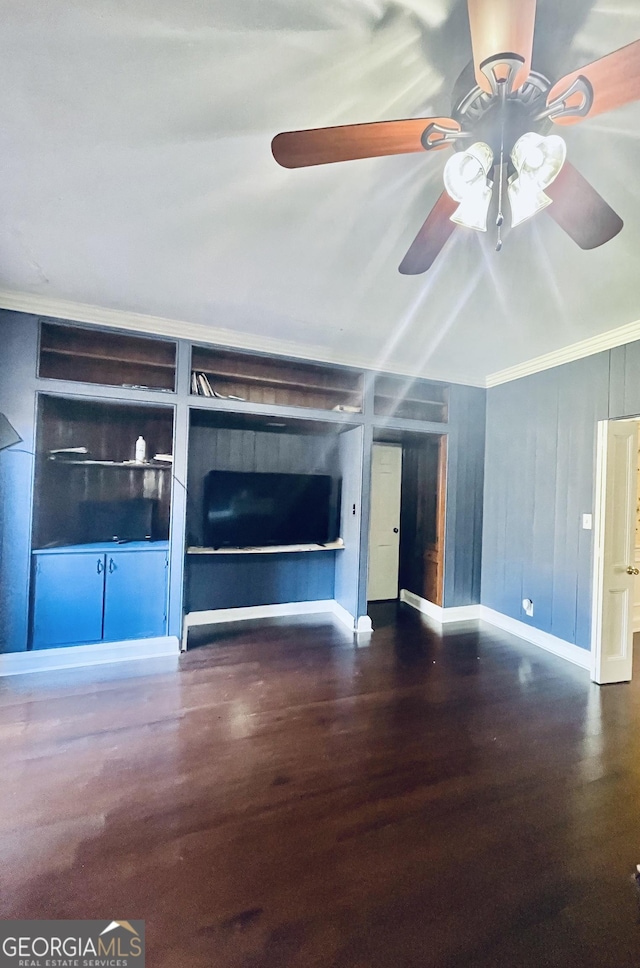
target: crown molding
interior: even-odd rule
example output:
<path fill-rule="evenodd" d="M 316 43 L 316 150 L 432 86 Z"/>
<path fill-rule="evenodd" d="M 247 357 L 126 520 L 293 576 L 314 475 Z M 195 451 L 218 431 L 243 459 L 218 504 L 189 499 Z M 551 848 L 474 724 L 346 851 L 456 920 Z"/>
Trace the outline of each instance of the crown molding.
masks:
<path fill-rule="evenodd" d="M 578 342 L 519 364 L 488 375 L 485 384 L 487 388 L 494 387 L 506 383 L 605 351 L 640 339 L 640 320 Z"/>
<path fill-rule="evenodd" d="M 187 340 L 202 344 L 209 344 L 250 351 L 291 357 L 317 362 L 334 364 L 375 371 L 380 369 L 379 361 L 369 357 L 346 353 L 332 353 L 324 347 L 284 340 L 186 321 L 117 309 L 112 309 L 51 297 L 0 289 L 0 309 L 131 331 L 138 333 Z M 438 375 L 426 372 L 412 373 L 404 367 L 384 362 L 384 372 L 465 385 L 484 387 L 484 380 L 474 381 L 454 375 Z"/>

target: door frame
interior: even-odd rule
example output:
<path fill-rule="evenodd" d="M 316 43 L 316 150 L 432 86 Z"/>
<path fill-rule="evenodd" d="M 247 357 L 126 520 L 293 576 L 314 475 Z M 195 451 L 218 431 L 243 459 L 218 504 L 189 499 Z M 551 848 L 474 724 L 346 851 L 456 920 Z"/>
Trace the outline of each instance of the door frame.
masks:
<path fill-rule="evenodd" d="M 610 441 L 609 426 L 615 422 L 635 423 L 637 432 L 640 425 L 640 417 L 599 420 L 596 427 L 596 449 L 593 530 L 594 534 L 593 545 L 592 603 L 591 616 L 591 681 L 598 682 L 602 648 L 602 624 L 604 605 L 604 553 L 606 533 L 607 503 L 607 461 Z M 628 620 L 633 629 L 633 610 L 634 600 L 631 596 Z M 629 527 L 635 531 L 636 516 L 632 516 Z M 636 456 L 639 449 L 636 445 Z"/>
<path fill-rule="evenodd" d="M 404 450 L 408 440 L 420 440 L 429 438 L 438 440 L 438 466 L 437 470 L 436 519 L 437 551 L 439 558 L 439 573 L 437 601 L 429 603 L 444 608 L 445 576 L 447 562 L 448 500 L 448 486 L 451 469 L 450 464 L 451 449 L 450 444 L 450 432 L 446 430 L 429 430 L 405 426 L 397 429 L 381 424 L 374 424 L 372 444 L 391 444 L 399 446 L 403 451 L 404 462 Z M 366 546 L 366 583 L 368 588 L 369 555 L 370 549 L 368 536 Z M 370 515 L 371 493 L 371 460 L 369 466 L 369 483 L 368 499 Z M 367 536 L 369 533 L 370 521 L 367 526 Z M 399 583 L 399 593 L 403 591 Z M 401 490 L 401 509 L 403 499 Z M 377 437 L 378 432 L 381 436 Z"/>

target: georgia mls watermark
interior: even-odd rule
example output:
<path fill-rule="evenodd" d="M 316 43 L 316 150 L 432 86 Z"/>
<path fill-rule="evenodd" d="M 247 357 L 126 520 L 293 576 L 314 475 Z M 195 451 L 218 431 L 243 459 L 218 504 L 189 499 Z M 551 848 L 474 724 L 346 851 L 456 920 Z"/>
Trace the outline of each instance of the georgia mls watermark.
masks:
<path fill-rule="evenodd" d="M 145 942 L 144 921 L 68 920 L 42 920 L 16 921 L 0 921 L 0 968 L 144 968 L 145 958 Z"/>

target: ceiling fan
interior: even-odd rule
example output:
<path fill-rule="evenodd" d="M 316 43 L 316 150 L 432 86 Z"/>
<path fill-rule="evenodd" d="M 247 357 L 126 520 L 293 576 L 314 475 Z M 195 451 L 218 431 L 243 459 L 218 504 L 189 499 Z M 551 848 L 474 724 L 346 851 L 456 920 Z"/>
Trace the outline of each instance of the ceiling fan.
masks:
<path fill-rule="evenodd" d="M 288 169 L 349 160 L 447 148 L 455 149 L 444 168 L 444 190 L 399 266 L 402 274 L 419 274 L 429 269 L 458 224 L 485 232 L 492 198 L 497 195 L 496 250 L 501 249 L 505 196 L 509 198 L 513 227 L 547 207 L 554 220 L 583 249 L 597 248 L 619 234 L 624 222 L 566 157 L 566 144 L 560 136 L 548 133 L 554 127 L 577 123 L 640 98 L 640 39 L 553 82 L 531 69 L 536 0 L 468 0 L 475 85 L 455 103 L 451 116 L 368 123 L 279 133 L 272 141 L 272 152 L 277 162 Z"/>

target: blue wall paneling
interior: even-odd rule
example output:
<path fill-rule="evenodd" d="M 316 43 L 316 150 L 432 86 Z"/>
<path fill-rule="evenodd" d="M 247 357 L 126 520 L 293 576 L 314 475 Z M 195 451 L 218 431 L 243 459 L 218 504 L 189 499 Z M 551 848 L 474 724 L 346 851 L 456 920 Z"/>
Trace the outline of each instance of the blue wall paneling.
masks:
<path fill-rule="evenodd" d="M 190 375 L 191 361 L 191 347 L 189 342 L 180 340 L 178 344 L 177 351 L 176 381 L 177 397 L 175 404 L 170 534 L 168 588 L 167 634 L 180 638 L 182 631 L 182 618 L 185 560 L 185 528 L 187 512 L 188 482 L 189 408 Z"/>
<path fill-rule="evenodd" d="M 335 586 L 335 557 L 344 551 L 328 551 L 240 554 L 188 554 L 185 602 L 186 612 L 334 599 Z"/>
<path fill-rule="evenodd" d="M 597 421 L 607 418 L 609 410 L 609 351 L 493 388 L 488 392 L 482 580 L 482 602 L 493 609 L 586 649 L 590 647 L 592 531 L 582 529 L 582 514 L 593 512 L 596 428 Z M 527 617 L 522 608 L 523 597 L 534 600 L 534 617 Z M 621 397 L 619 386 L 612 392 Z"/>
<path fill-rule="evenodd" d="M 482 535 L 486 406 L 486 391 L 475 387 L 452 385 L 449 392 L 449 422 L 446 429 L 448 435 L 447 450 L 447 498 L 445 516 L 444 607 L 454 607 L 478 603 L 481 595 Z"/>
<path fill-rule="evenodd" d="M 0 452 L 0 652 L 24 651 L 27 646 L 29 615 L 29 591 L 31 562 L 30 547 L 35 434 L 35 382 L 38 331 L 36 318 L 27 314 L 2 312 L 0 316 L 0 409 L 22 437 L 22 441 Z"/>
<path fill-rule="evenodd" d="M 340 534 L 344 541 L 344 550 L 336 553 L 335 562 L 335 600 L 357 619 L 359 612 L 359 567 L 362 495 L 363 447 L 363 427 L 358 427 L 341 434 L 338 439 L 338 465 L 342 483 L 341 508 L 341 527 Z"/>

